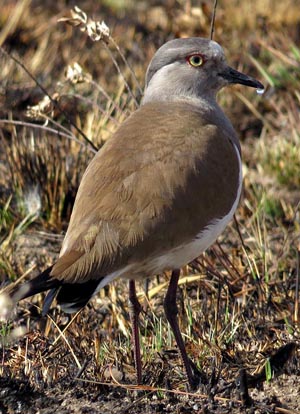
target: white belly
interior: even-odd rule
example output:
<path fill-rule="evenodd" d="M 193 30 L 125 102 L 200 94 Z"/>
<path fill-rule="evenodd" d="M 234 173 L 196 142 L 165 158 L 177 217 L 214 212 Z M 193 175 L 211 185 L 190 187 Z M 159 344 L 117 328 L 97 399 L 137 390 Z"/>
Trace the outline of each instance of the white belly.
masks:
<path fill-rule="evenodd" d="M 237 192 L 236 198 L 229 213 L 222 218 L 214 221 L 209 224 L 206 229 L 198 234 L 195 239 L 190 242 L 175 248 L 164 255 L 158 257 L 153 260 L 153 264 L 158 270 L 152 274 L 157 274 L 168 269 L 178 269 L 195 259 L 211 245 L 223 231 L 233 216 L 238 204 L 240 198 L 242 187 L 242 167 L 241 158 L 238 149 L 235 147 L 237 154 L 240 169 L 239 180 L 239 186 Z"/>

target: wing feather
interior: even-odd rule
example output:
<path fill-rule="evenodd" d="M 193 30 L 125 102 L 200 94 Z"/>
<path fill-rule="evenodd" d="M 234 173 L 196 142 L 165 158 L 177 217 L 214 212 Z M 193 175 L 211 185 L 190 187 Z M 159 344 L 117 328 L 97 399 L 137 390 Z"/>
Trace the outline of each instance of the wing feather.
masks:
<path fill-rule="evenodd" d="M 68 283 L 82 283 L 92 279 L 97 279 L 117 270 L 131 261 L 140 260 L 141 251 L 147 254 L 155 253 L 158 247 L 166 249 L 179 245 L 193 236 L 208 224 L 203 217 L 203 212 L 210 217 L 225 214 L 229 206 L 220 204 L 213 207 L 206 202 L 212 191 L 207 186 L 211 179 L 215 179 L 219 153 L 214 148 L 220 147 L 223 158 L 236 156 L 228 132 L 221 130 L 191 105 L 169 104 L 149 104 L 142 107 L 130 117 L 96 155 L 86 170 L 79 188 L 68 230 L 64 240 L 60 256 L 51 273 L 53 277 Z M 220 177 L 219 187 L 212 190 L 218 195 L 227 179 L 235 192 L 235 185 L 238 180 L 238 163 L 236 163 L 236 170 L 232 177 L 224 171 Z M 177 221 L 180 231 L 166 234 L 166 230 L 172 221 Z M 196 227 L 191 219 L 196 205 L 199 216 L 196 221 Z M 175 126 L 174 117 L 177 121 Z"/>

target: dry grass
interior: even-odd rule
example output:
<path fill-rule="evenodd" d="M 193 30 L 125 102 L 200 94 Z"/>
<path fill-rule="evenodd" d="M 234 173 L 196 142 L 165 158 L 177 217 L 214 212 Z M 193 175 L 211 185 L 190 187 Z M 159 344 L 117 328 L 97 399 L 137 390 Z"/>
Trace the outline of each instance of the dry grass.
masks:
<path fill-rule="evenodd" d="M 299 27 L 300 11 L 296 0 L 284 2 L 256 1 L 252 2 L 224 1 L 218 7 L 215 39 L 224 45 L 231 65 L 260 78 L 268 88 L 263 98 L 238 87 L 222 92 L 220 102 L 226 109 L 241 137 L 244 157 L 244 194 L 234 222 L 208 252 L 184 269 L 178 297 L 180 323 L 189 353 L 209 383 L 214 375 L 219 376 L 224 387 L 232 388 L 239 370 L 243 366 L 251 376 L 263 372 L 269 357 L 282 346 L 299 342 L 300 160 L 300 71 Z M 132 96 L 140 99 L 138 84 L 132 75 L 131 66 L 141 85 L 146 65 L 157 46 L 175 35 L 209 35 L 210 6 L 192 7 L 190 2 L 182 2 L 182 6 L 139 6 L 135 14 L 130 8 L 122 14 L 121 9 L 107 1 L 103 10 L 95 10 L 91 2 L 85 1 L 79 5 L 90 14 L 100 14 L 114 31 L 108 45 L 87 40 L 87 35 L 56 20 L 69 13 L 62 2 L 58 2 L 53 10 L 50 6 L 36 7 L 29 1 L 16 2 L 4 3 L 0 23 L 0 42 L 7 51 L 19 57 L 34 77 L 41 83 L 53 100 L 34 120 L 26 115 L 27 106 L 36 106 L 43 98 L 43 93 L 32 79 L 8 56 L 0 52 L 1 74 L 0 121 L 1 125 L 0 186 L 0 277 L 6 281 L 24 273 L 35 264 L 39 270 L 54 260 L 60 241 L 50 239 L 49 234 L 58 233 L 66 228 L 78 184 L 93 150 L 75 128 L 79 128 L 98 148 L 137 105 Z M 102 382 L 115 380 L 134 384 L 126 287 L 124 283 L 110 285 L 85 309 L 71 320 L 54 308 L 45 322 L 36 317 L 36 307 L 42 306 L 41 296 L 19 305 L 17 322 L 2 326 L 0 334 L 4 340 L 16 325 L 27 325 L 29 332 L 16 346 L 3 345 L 2 375 L 27 380 L 38 389 L 71 376 Z M 140 288 L 143 307 L 141 334 L 145 381 L 150 385 L 163 387 L 169 379 L 175 389 L 182 389 L 184 378 L 169 328 L 162 314 L 162 302 L 168 274 L 151 281 L 147 297 Z M 66 68 L 77 61 L 84 70 L 79 82 L 73 82 L 65 76 Z M 298 358 L 289 370 L 300 378 L 299 353 Z M 34 253 L 30 247 L 38 239 Z M 274 363 L 270 370 L 277 371 Z"/>

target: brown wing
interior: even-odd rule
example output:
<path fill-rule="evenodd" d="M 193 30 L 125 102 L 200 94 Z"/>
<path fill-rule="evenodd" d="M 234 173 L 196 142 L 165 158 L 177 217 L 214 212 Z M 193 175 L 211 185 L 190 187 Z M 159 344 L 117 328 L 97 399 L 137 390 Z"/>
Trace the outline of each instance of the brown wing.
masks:
<path fill-rule="evenodd" d="M 221 217 L 229 211 L 236 193 L 238 178 L 238 164 L 234 148 L 228 137 L 233 131 L 223 131 L 202 116 L 194 106 L 175 104 L 149 104 L 142 107 L 131 116 L 97 154 L 86 170 L 79 188 L 68 230 L 63 244 L 60 258 L 54 266 L 51 275 L 56 278 L 69 283 L 83 282 L 91 279 L 100 278 L 134 261 L 143 260 L 150 254 L 177 246 L 193 237 L 215 217 Z M 232 197 L 224 201 L 222 195 L 226 190 Z M 212 196 L 216 201 L 213 206 L 209 201 Z M 170 228 L 173 223 L 176 223 L 176 231 Z M 220 167 L 220 151 L 222 163 Z M 214 183 L 217 175 L 218 183 Z M 219 170 L 225 165 L 224 171 Z"/>

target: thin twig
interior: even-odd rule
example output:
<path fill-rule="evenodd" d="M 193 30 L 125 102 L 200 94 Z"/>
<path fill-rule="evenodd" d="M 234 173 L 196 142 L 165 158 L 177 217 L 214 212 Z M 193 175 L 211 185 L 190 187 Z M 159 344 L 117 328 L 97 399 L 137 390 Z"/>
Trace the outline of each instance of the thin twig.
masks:
<path fill-rule="evenodd" d="M 233 92 L 247 107 L 254 115 L 256 117 L 261 120 L 264 125 L 265 126 L 270 130 L 272 131 L 274 129 L 271 124 L 267 121 L 266 117 L 263 116 L 255 107 L 250 100 L 241 93 L 235 90 Z"/>
<path fill-rule="evenodd" d="M 121 112 L 122 113 L 124 112 L 122 108 L 114 101 L 104 89 L 103 87 L 93 80 L 90 80 L 89 83 L 99 91 L 107 100 L 109 102 L 113 105 L 113 108 Z"/>
<path fill-rule="evenodd" d="M 89 105 L 96 107 L 102 114 L 107 116 L 108 119 L 118 126 L 120 125 L 120 122 L 113 117 L 114 116 L 109 115 L 108 110 L 103 108 L 100 104 L 96 103 L 92 100 L 75 93 L 69 93 L 71 94 L 66 94 L 63 96 L 71 97 L 75 98 Z M 115 105 L 114 105 L 113 109 L 119 110 Z M 121 109 L 120 109 L 120 111 L 124 112 Z M 112 103 L 114 102 L 112 101 L 111 101 Z M 108 128 L 105 129 L 108 130 Z"/>
<path fill-rule="evenodd" d="M 155 392 L 163 392 L 168 394 L 179 395 L 196 399 L 208 399 L 210 395 L 197 392 L 189 392 L 178 390 L 172 390 L 150 386 L 144 385 L 139 385 L 123 384 L 119 382 L 114 383 L 110 382 L 103 382 L 95 380 L 86 379 L 78 378 L 74 379 L 84 383 L 91 384 L 108 386 L 115 387 L 120 387 L 125 389 L 128 391 L 143 391 L 149 393 L 149 395 Z M 237 404 L 242 405 L 242 401 L 238 399 L 232 398 L 228 398 L 219 396 L 215 396 L 214 399 L 221 402 L 228 403 L 233 403 Z M 292 409 L 287 409 L 279 407 L 275 407 L 274 409 L 276 413 L 291 414 L 297 414 L 297 412 Z M 147 394 L 144 396 L 147 397 Z"/>
<path fill-rule="evenodd" d="M 116 60 L 111 51 L 105 42 L 103 42 L 103 44 L 107 51 L 109 55 L 113 62 L 113 63 L 117 70 L 120 76 L 121 76 L 126 88 L 134 102 L 137 108 L 139 106 L 138 102 L 126 80 L 124 75 L 120 69 L 120 68 Z"/>
<path fill-rule="evenodd" d="M 55 340 L 52 345 L 54 346 L 61 337 L 65 342 L 70 351 L 79 370 L 81 370 L 82 366 L 73 349 L 65 334 L 65 332 L 70 325 L 74 320 L 80 312 L 81 310 L 75 314 L 67 326 L 62 330 L 59 327 L 53 318 L 48 314 L 47 316 L 55 327 L 56 327 L 59 333 L 59 334 Z"/>
<path fill-rule="evenodd" d="M 299 321 L 299 292 L 300 266 L 300 246 L 299 246 L 296 251 L 296 259 L 297 263 L 296 264 L 296 277 L 295 296 L 294 316 L 294 322 L 297 324 Z"/>
<path fill-rule="evenodd" d="M 215 24 L 216 10 L 217 8 L 218 0 L 214 0 L 214 5 L 212 18 L 211 22 L 210 35 L 210 39 L 213 40 L 214 28 Z"/>
<path fill-rule="evenodd" d="M 111 39 L 110 40 L 118 52 L 123 61 L 129 69 L 132 76 L 136 83 L 139 92 L 142 96 L 143 92 L 142 89 L 136 76 L 134 71 L 121 50 L 118 45 L 111 36 L 109 39 Z"/>
<path fill-rule="evenodd" d="M 84 139 L 94 150 L 98 151 L 98 148 L 96 146 L 84 133 L 70 118 L 68 114 L 55 99 L 52 98 L 52 97 L 44 87 L 38 80 L 27 68 L 21 61 L 12 54 L 8 52 L 2 47 L 0 47 L 1 52 L 10 58 L 22 68 L 26 73 L 36 84 L 49 99 L 56 109 L 65 116 L 68 123 L 76 129 L 76 130 Z"/>
<path fill-rule="evenodd" d="M 234 274 L 232 273 L 232 269 L 236 274 L 238 279 L 240 280 L 241 276 L 240 272 L 238 270 L 234 264 L 232 260 L 230 260 L 229 256 L 224 250 L 219 242 L 217 240 L 216 244 L 221 252 L 221 256 L 216 250 L 217 249 L 213 249 L 214 253 L 220 261 L 224 267 L 228 272 L 231 277 L 235 280 L 236 280 L 236 278 Z"/>
<path fill-rule="evenodd" d="M 233 219 L 234 217 L 234 221 L 236 228 L 237 232 L 243 247 L 246 252 L 247 250 L 247 249 L 242 236 L 239 225 L 238 221 L 235 214 L 234 213 Z"/>
<path fill-rule="evenodd" d="M 57 129 L 51 128 L 44 125 L 37 124 L 28 122 L 12 120 L 8 120 L 0 119 L 0 124 L 5 124 L 20 125 L 25 127 L 29 127 L 41 129 L 45 130 L 45 131 L 53 133 L 68 139 L 73 140 L 82 146 L 86 145 L 85 144 L 74 136 L 72 133 L 68 134 L 60 131 Z M 97 149 L 91 148 L 91 152 L 96 153 Z M 63 128 L 60 124 L 59 126 Z"/>
<path fill-rule="evenodd" d="M 16 281 L 11 284 L 6 285 L 3 289 L 0 290 L 1 294 L 7 291 L 10 291 L 11 288 L 13 287 L 13 288 L 21 284 L 23 281 L 27 276 L 29 274 L 36 268 L 36 264 L 34 264 L 21 275 Z M 1 247 L 2 249 L 2 246 Z"/>

